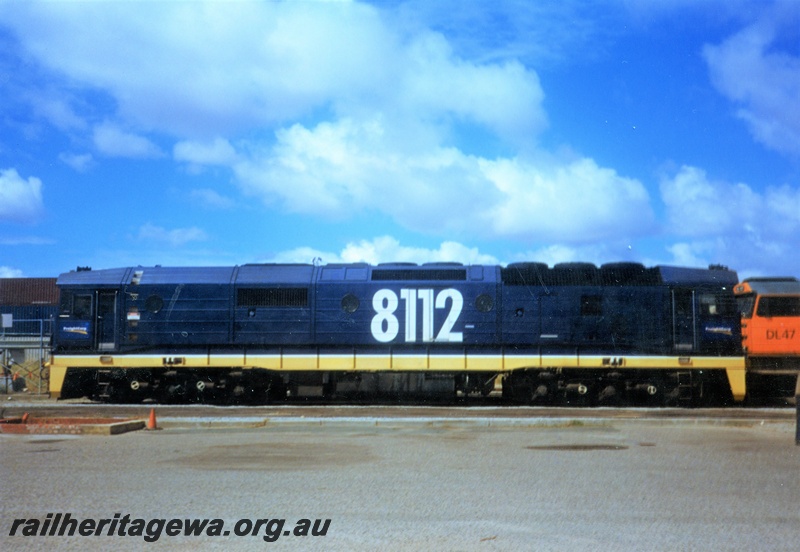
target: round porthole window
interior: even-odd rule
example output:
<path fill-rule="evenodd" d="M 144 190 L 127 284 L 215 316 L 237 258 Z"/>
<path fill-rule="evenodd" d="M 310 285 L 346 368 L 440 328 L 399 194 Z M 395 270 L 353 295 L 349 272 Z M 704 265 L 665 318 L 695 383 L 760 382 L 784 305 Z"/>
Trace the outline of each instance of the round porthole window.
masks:
<path fill-rule="evenodd" d="M 348 313 L 352 313 L 356 311 L 359 307 L 360 303 L 359 299 L 355 295 L 348 293 L 342 298 L 341 304 L 342 310 Z"/>
<path fill-rule="evenodd" d="M 163 300 L 160 296 L 156 295 L 150 295 L 146 300 L 145 305 L 145 309 L 150 312 L 154 314 L 158 313 L 162 309 L 164 304 Z"/>
<path fill-rule="evenodd" d="M 487 294 L 482 294 L 477 297 L 475 302 L 477 310 L 481 312 L 490 312 L 493 308 L 493 300 L 491 296 Z"/>

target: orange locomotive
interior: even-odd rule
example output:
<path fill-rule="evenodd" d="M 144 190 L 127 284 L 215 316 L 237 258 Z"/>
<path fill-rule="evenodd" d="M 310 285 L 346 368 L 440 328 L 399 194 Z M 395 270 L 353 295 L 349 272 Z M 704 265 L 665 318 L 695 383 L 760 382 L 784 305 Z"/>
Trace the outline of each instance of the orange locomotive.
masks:
<path fill-rule="evenodd" d="M 796 277 L 779 278 L 750 278 L 735 286 L 734 290 L 742 316 L 742 336 L 743 348 L 747 358 L 748 382 L 748 393 L 751 397 L 786 396 L 793 395 L 797 376 L 800 371 L 800 282 Z"/>

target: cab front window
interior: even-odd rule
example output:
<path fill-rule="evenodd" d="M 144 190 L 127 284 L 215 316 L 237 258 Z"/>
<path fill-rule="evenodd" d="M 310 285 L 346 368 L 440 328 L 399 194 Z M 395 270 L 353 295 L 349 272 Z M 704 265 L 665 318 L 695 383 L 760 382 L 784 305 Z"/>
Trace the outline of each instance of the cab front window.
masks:
<path fill-rule="evenodd" d="M 739 310 L 743 318 L 748 318 L 748 319 L 752 317 L 755 304 L 755 294 L 748 294 L 746 295 L 742 295 L 737 297 L 737 301 Z"/>

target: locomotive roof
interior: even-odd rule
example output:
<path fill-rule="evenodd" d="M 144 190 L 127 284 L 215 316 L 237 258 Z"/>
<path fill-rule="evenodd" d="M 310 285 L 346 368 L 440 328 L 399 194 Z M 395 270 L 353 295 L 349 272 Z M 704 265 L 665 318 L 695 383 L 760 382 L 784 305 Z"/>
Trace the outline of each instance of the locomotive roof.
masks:
<path fill-rule="evenodd" d="M 132 284 L 151 285 L 168 284 L 199 284 L 224 285 L 236 282 L 246 284 L 275 282 L 280 283 L 310 283 L 314 267 L 311 265 L 245 265 L 234 267 L 134 267 L 71 272 L 60 275 L 57 282 L 59 285 L 116 286 Z"/>
<path fill-rule="evenodd" d="M 735 271 L 724 268 L 713 268 L 705 269 L 667 266 L 658 266 L 663 282 L 673 284 L 701 284 L 734 285 L 738 282 L 738 276 Z"/>
<path fill-rule="evenodd" d="M 58 285 L 97 287 L 118 287 L 123 285 L 196 284 L 224 285 L 233 284 L 245 285 L 272 284 L 306 285 L 317 279 L 324 281 L 427 281 L 452 282 L 477 280 L 489 282 L 496 281 L 498 274 L 506 285 L 704 285 L 734 285 L 739 281 L 736 272 L 719 267 L 706 269 L 665 266 L 646 267 L 638 263 L 610 263 L 598 267 L 590 263 L 563 263 L 550 267 L 543 263 L 514 263 L 504 267 L 450 263 L 428 263 L 421 265 L 410 263 L 383 263 L 376 266 L 363 263 L 316 265 L 307 264 L 252 264 L 228 267 L 134 267 L 94 270 L 82 270 L 61 274 L 57 281 Z"/>
<path fill-rule="evenodd" d="M 779 294 L 800 294 L 800 282 L 797 278 L 791 277 L 785 277 L 781 278 L 752 278 L 746 279 L 738 286 L 734 289 L 737 294 L 753 292 L 760 295 Z"/>
<path fill-rule="evenodd" d="M 56 282 L 57 286 L 58 285 L 114 286 L 122 285 L 123 279 L 130 269 L 128 268 L 116 268 L 114 269 L 92 270 L 83 270 L 73 271 L 59 275 Z"/>
<path fill-rule="evenodd" d="M 706 269 L 666 266 L 662 265 L 648 268 L 639 263 L 624 262 L 604 264 L 598 267 L 590 263 L 560 263 L 551 268 L 543 263 L 512 263 L 502 270 L 503 282 L 509 285 L 528 285 L 561 286 L 577 285 L 592 286 L 637 286 L 648 285 L 653 286 L 661 284 L 672 285 L 736 285 L 738 278 L 735 272 L 722 267 L 713 267 Z"/>

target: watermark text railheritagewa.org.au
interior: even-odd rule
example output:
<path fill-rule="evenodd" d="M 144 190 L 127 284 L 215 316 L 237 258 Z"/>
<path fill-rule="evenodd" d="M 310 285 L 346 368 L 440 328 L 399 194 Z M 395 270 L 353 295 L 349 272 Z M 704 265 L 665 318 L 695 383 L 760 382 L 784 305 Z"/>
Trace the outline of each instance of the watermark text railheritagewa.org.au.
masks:
<path fill-rule="evenodd" d="M 11 519 L 11 525 L 8 533 L 9 537 L 128 537 L 141 538 L 147 542 L 154 542 L 163 537 L 260 537 L 266 542 L 274 542 L 283 537 L 325 537 L 331 524 L 331 519 L 300 519 L 292 523 L 283 518 L 243 518 L 230 523 L 218 518 L 155 518 L 149 519 L 135 518 L 128 514 L 115 513 L 111 518 L 78 518 L 69 513 L 58 513 L 48 513 L 44 519 L 34 518 L 21 518 Z"/>

